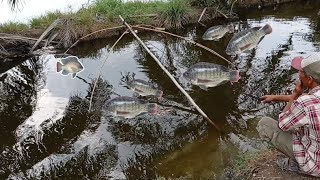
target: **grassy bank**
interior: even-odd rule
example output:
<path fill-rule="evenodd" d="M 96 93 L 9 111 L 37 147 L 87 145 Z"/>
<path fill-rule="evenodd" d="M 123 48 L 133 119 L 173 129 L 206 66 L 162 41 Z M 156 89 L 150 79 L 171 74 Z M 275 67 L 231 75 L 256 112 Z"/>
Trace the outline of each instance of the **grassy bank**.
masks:
<path fill-rule="evenodd" d="M 82 8 L 78 11 L 74 13 L 70 12 L 65 12 L 63 13 L 59 11 L 49 12 L 45 15 L 32 19 L 27 24 L 23 24 L 11 22 L 2 24 L 0 26 L 0 32 L 11 33 L 16 33 L 25 31 L 28 29 L 42 29 L 47 28 L 56 18 L 67 19 L 72 19 L 72 24 L 77 31 L 81 29 L 77 34 L 82 35 L 103 28 L 110 27 L 121 24 L 118 15 L 122 15 L 126 20 L 128 22 L 134 24 L 147 24 L 161 26 L 168 28 L 180 28 L 184 25 L 196 21 L 198 17 L 198 10 L 200 5 L 205 6 L 216 6 L 218 5 L 215 0 L 202 0 L 198 1 L 194 0 L 182 0 L 156 1 L 143 3 L 138 1 L 124 3 L 120 0 L 96 0 L 94 3 Z"/>

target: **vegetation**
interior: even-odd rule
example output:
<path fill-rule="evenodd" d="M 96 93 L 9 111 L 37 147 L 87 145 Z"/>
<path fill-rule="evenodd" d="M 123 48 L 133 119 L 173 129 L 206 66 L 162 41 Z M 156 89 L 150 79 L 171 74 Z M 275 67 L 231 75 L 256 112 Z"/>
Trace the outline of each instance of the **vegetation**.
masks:
<path fill-rule="evenodd" d="M 163 27 L 172 28 L 180 28 L 190 20 L 193 14 L 192 13 L 191 2 L 188 0 L 171 0 L 162 7 L 159 12 L 159 18 L 158 20 L 159 24 L 165 26 Z"/>
<path fill-rule="evenodd" d="M 10 22 L 6 23 L 2 24 L 4 25 L 0 25 L 0 32 L 5 32 L 16 33 L 28 30 L 29 28 L 29 26 L 25 24 L 19 23 Z"/>

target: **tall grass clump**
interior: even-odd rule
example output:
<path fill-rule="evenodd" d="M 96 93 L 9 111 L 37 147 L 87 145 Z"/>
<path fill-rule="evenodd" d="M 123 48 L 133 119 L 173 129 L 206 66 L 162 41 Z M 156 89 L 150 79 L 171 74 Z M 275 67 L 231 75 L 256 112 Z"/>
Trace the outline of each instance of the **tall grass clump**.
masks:
<path fill-rule="evenodd" d="M 123 3 L 121 0 L 97 0 L 94 5 L 97 13 L 97 15 L 101 16 L 105 16 L 108 20 L 113 21 L 114 21 L 115 18 L 119 18 L 116 16 L 120 15 L 124 15 L 123 14 L 125 11 Z"/>
<path fill-rule="evenodd" d="M 0 32 L 7 33 L 14 33 L 21 32 L 25 31 L 29 29 L 29 26 L 25 24 L 13 22 L 7 22 L 9 23 L 0 24 Z"/>
<path fill-rule="evenodd" d="M 169 2 L 164 5 L 160 10 L 158 20 L 158 24 L 167 28 L 175 28 L 179 29 L 180 28 L 190 20 L 192 16 L 192 9 L 191 5 L 190 0 L 169 0 Z"/>
<path fill-rule="evenodd" d="M 59 11 L 54 11 L 56 12 L 49 12 L 45 15 L 43 15 L 37 18 L 33 18 L 30 23 L 31 28 L 46 28 L 52 24 L 56 19 L 61 18 L 65 15 Z"/>

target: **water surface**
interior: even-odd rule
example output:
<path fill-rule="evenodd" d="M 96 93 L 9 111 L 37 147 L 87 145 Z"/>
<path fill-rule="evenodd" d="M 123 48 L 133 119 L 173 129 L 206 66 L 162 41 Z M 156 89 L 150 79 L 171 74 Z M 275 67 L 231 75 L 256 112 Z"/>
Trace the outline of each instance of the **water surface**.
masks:
<path fill-rule="evenodd" d="M 71 53 L 79 57 L 85 68 L 76 79 L 55 73 L 57 60 L 50 55 L 27 60 L 15 66 L 3 65 L 0 69 L 0 73 L 7 73 L 8 77 L 0 84 L 0 119 L 1 123 L 0 138 L 0 174 L 2 178 L 26 177 L 31 179 L 42 178 L 78 179 L 84 177 L 95 179 L 152 179 L 159 178 L 212 179 L 221 177 L 224 170 L 229 167 L 238 154 L 259 149 L 264 146 L 257 140 L 256 123 L 264 115 L 276 117 L 285 104 L 266 105 L 246 94 L 250 94 L 258 97 L 267 93 L 287 93 L 291 91 L 297 78 L 296 72 L 290 69 L 290 60 L 297 55 L 306 56 L 308 53 L 318 51 L 319 43 L 319 23 L 316 16 L 320 3 L 305 3 L 280 6 L 276 11 L 269 9 L 254 11 L 235 22 L 240 30 L 269 23 L 273 28 L 272 34 L 266 36 L 256 48 L 235 58 L 227 56 L 224 51 L 233 34 L 229 34 L 218 42 L 201 40 L 202 35 L 211 24 L 206 27 L 198 26 L 189 27 L 178 33 L 209 47 L 235 63 L 237 69 L 241 70 L 241 82 L 232 84 L 228 83 L 205 91 L 187 82 L 181 75 L 189 67 L 198 62 L 210 62 L 228 66 L 226 62 L 212 54 L 183 40 L 153 33 L 137 33 L 142 39 L 193 98 L 203 111 L 222 129 L 221 133 L 211 126 L 198 114 L 190 111 L 192 107 L 187 100 L 155 62 L 131 35 L 127 35 L 121 40 L 107 60 L 109 49 L 118 37 L 103 40 L 101 39 L 79 44 Z M 156 83 L 164 92 L 164 98 L 159 102 L 159 112 L 158 116 L 142 115 L 130 120 L 122 120 L 118 118 L 112 118 L 104 113 L 102 107 L 105 101 L 118 95 L 125 96 L 132 96 L 132 92 L 121 84 L 121 77 L 127 73 L 135 73 L 135 77 Z M 97 77 L 101 66 L 106 61 L 94 95 L 93 104 L 94 113 L 87 113 L 93 83 Z M 157 101 L 154 99 L 143 98 L 147 101 Z"/>

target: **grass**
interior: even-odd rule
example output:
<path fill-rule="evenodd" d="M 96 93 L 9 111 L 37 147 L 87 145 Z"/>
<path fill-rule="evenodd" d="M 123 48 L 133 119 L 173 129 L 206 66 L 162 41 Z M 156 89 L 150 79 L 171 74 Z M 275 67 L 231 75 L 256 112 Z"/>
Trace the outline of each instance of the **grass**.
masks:
<path fill-rule="evenodd" d="M 168 28 L 180 28 L 190 20 L 192 16 L 192 12 L 191 1 L 189 0 L 170 0 L 169 2 L 165 4 L 166 5 L 162 7 L 159 12 L 159 20 L 161 25 Z"/>
<path fill-rule="evenodd" d="M 92 4 L 82 8 L 76 12 L 63 12 L 59 11 L 49 12 L 39 17 L 31 19 L 29 23 L 25 24 L 15 23 L 11 23 L 0 24 L 0 31 L 2 32 L 13 33 L 23 31 L 30 29 L 45 29 L 52 24 L 55 20 L 59 18 L 63 20 L 63 23 L 55 31 L 62 33 L 58 37 L 62 39 L 70 42 L 92 32 L 105 28 L 121 25 L 122 23 L 118 16 L 121 15 L 129 24 L 146 24 L 159 26 L 163 26 L 167 28 L 181 28 L 186 24 L 192 22 L 196 22 L 197 15 L 195 15 L 196 9 L 191 4 L 192 0 L 175 0 L 143 2 L 139 1 L 126 2 L 126 3 L 121 0 L 95 0 Z M 199 0 L 208 4 L 208 3 L 215 2 L 215 0 Z M 138 17 L 135 15 L 145 15 L 147 14 L 156 14 L 153 16 Z"/>
<path fill-rule="evenodd" d="M 0 32 L 7 33 L 16 33 L 28 30 L 29 28 L 29 26 L 25 24 L 13 22 L 7 22 L 9 23 L 0 24 Z"/>

